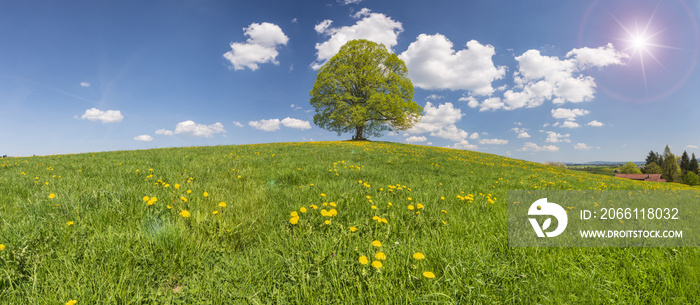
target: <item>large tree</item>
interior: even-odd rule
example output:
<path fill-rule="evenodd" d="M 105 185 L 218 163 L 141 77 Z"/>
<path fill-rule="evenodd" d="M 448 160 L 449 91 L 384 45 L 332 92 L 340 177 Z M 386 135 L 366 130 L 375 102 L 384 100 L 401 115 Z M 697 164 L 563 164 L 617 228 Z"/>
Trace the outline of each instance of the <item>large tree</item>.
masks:
<path fill-rule="evenodd" d="M 651 163 L 662 164 L 663 162 L 663 157 L 659 153 L 655 153 L 653 150 L 649 152 L 649 153 L 645 160 L 647 165 Z"/>
<path fill-rule="evenodd" d="M 638 168 L 636 164 L 632 162 L 628 162 L 621 168 L 620 173 L 625 174 L 642 174 L 642 173 Z"/>
<path fill-rule="evenodd" d="M 690 162 L 689 171 L 691 171 L 695 173 L 696 175 L 700 175 L 699 165 L 694 153 L 693 152 Z"/>
<path fill-rule="evenodd" d="M 319 69 L 316 81 L 310 93 L 311 97 L 310 102 L 315 109 L 314 122 L 317 126 L 340 134 L 354 132 L 354 139 L 361 140 L 368 136 L 381 136 L 383 131 L 404 130 L 411 128 L 420 118 L 423 112 L 423 108 L 413 101 L 414 89 L 411 81 L 407 76 L 407 69 L 403 61 L 395 54 L 389 53 L 384 45 L 366 40 L 353 40 L 346 43 L 335 56 L 334 56 Z"/>
<path fill-rule="evenodd" d="M 680 164 L 680 168 L 683 174 L 684 174 L 689 170 L 690 166 L 690 159 L 688 153 L 687 155 L 687 151 L 684 151 L 681 157 Z"/>
<path fill-rule="evenodd" d="M 672 153 L 668 145 L 666 145 L 663 155 L 663 164 L 661 165 L 662 171 L 662 177 L 670 182 L 680 182 L 682 175 L 676 156 Z"/>

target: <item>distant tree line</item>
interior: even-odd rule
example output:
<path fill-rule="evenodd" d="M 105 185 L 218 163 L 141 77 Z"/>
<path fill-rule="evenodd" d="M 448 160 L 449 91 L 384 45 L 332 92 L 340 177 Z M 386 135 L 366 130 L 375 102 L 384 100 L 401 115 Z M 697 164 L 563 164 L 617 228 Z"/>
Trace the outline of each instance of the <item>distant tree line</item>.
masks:
<path fill-rule="evenodd" d="M 668 145 L 667 144 L 662 155 L 651 150 L 646 158 L 646 165 L 643 172 L 646 174 L 661 174 L 663 179 L 665 179 L 669 182 L 676 182 L 691 185 L 700 185 L 700 175 L 698 161 L 694 153 L 693 153 L 691 158 L 685 150 L 680 158 L 672 153 Z"/>

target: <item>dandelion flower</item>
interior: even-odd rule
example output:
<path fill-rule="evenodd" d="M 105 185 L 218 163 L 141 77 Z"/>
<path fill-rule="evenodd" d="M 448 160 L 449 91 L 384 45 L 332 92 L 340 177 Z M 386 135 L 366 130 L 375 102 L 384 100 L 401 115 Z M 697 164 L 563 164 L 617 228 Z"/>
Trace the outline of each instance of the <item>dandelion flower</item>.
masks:
<path fill-rule="evenodd" d="M 422 253 L 418 252 L 417 252 L 415 253 L 414 253 L 412 257 L 417 260 L 421 260 L 425 259 L 425 257 Z"/>
<path fill-rule="evenodd" d="M 302 207 L 298 210 L 302 213 L 306 213 L 307 210 L 306 207 Z"/>
<path fill-rule="evenodd" d="M 385 224 L 389 223 L 388 222 L 388 220 L 384 218 L 380 219 L 379 221 Z"/>
<path fill-rule="evenodd" d="M 179 213 L 182 217 L 187 218 L 191 215 L 189 211 L 185 210 L 183 210 Z"/>
<path fill-rule="evenodd" d="M 371 208 L 372 209 L 377 209 L 377 206 L 376 205 L 372 205 Z"/>
<path fill-rule="evenodd" d="M 50 193 L 48 197 L 50 199 L 56 198 L 55 197 L 56 195 L 54 193 Z"/>
<path fill-rule="evenodd" d="M 425 207 L 420 203 L 419 202 L 416 206 L 417 209 L 422 209 Z"/>
<path fill-rule="evenodd" d="M 362 256 L 359 258 L 359 262 L 363 265 L 369 264 L 367 263 L 369 262 L 367 257 L 366 256 Z"/>
<path fill-rule="evenodd" d="M 386 259 L 386 255 L 382 252 L 379 252 L 375 254 L 375 258 L 379 260 L 384 260 Z"/>
<path fill-rule="evenodd" d="M 372 242 L 371 245 L 375 247 L 381 247 L 382 245 L 380 241 L 376 240 Z"/>
<path fill-rule="evenodd" d="M 318 206 L 314 205 L 310 205 L 311 208 L 315 210 L 318 209 Z"/>
<path fill-rule="evenodd" d="M 214 214 L 214 215 L 218 214 L 218 211 L 213 211 L 212 214 Z"/>
<path fill-rule="evenodd" d="M 331 221 L 330 220 L 326 220 L 324 223 L 327 225 L 330 225 Z"/>
<path fill-rule="evenodd" d="M 221 202 L 217 205 L 220 207 L 225 208 L 227 206 L 225 202 Z"/>
<path fill-rule="evenodd" d="M 335 202 L 331 202 L 328 204 L 332 207 L 337 207 L 336 203 Z"/>
<path fill-rule="evenodd" d="M 410 210 L 414 210 L 414 206 L 412 205 L 408 205 L 408 209 Z"/>
<path fill-rule="evenodd" d="M 203 195 L 203 197 L 207 197 L 210 195 L 206 192 L 204 192 Z"/>
<path fill-rule="evenodd" d="M 321 210 L 321 215 L 325 217 L 328 216 L 329 216 L 328 213 L 329 212 L 324 209 Z"/>
<path fill-rule="evenodd" d="M 354 227 L 350 227 L 350 231 L 352 232 L 356 232 L 358 229 L 357 228 L 353 226 Z"/>
<path fill-rule="evenodd" d="M 74 223 L 74 221 L 68 221 L 67 224 L 68 226 L 72 226 Z"/>
<path fill-rule="evenodd" d="M 326 197 L 326 194 L 325 193 L 321 193 L 320 196 L 322 197 Z"/>
<path fill-rule="evenodd" d="M 175 184 L 174 187 L 175 189 L 179 189 L 180 187 L 180 185 L 179 184 Z"/>
<path fill-rule="evenodd" d="M 378 221 L 380 221 L 380 217 L 375 215 L 375 217 L 374 215 L 372 219 Z"/>
<path fill-rule="evenodd" d="M 166 205 L 167 209 L 171 209 L 171 206 L 170 205 Z"/>
<path fill-rule="evenodd" d="M 150 198 L 148 197 L 150 196 L 144 196 L 143 199 L 144 202 L 148 202 Z M 51 194 L 50 196 L 49 194 L 49 198 L 52 198 Z"/>
<path fill-rule="evenodd" d="M 429 271 L 426 271 L 421 274 L 426 278 L 431 279 L 435 278 L 435 274 Z"/>
<path fill-rule="evenodd" d="M 69 300 L 69 301 L 64 304 L 66 305 L 74 305 L 79 301 L 75 300 Z"/>
<path fill-rule="evenodd" d="M 328 213 L 328 215 L 332 217 L 337 216 L 337 210 L 335 209 L 331 209 Z"/>
<path fill-rule="evenodd" d="M 192 191 L 188 189 L 186 192 L 187 194 L 191 194 Z"/>
<path fill-rule="evenodd" d="M 381 262 L 379 261 L 373 261 L 371 265 L 373 267 L 377 269 L 381 268 L 383 266 Z"/>
<path fill-rule="evenodd" d="M 441 210 L 442 213 L 447 213 L 447 211 L 445 210 Z"/>
<path fill-rule="evenodd" d="M 410 197 L 408 197 L 407 200 L 411 201 L 413 199 Z"/>
<path fill-rule="evenodd" d="M 295 217 L 299 217 L 297 212 L 296 211 L 292 211 L 290 214 L 290 216 Z"/>
<path fill-rule="evenodd" d="M 0 251 L 2 251 L 6 248 L 4 244 L 0 244 Z"/>
<path fill-rule="evenodd" d="M 440 199 L 442 200 L 445 200 L 445 197 L 443 196 L 442 195 Z"/>
<path fill-rule="evenodd" d="M 187 198 L 182 196 L 180 198 L 183 202 L 187 202 Z"/>
<path fill-rule="evenodd" d="M 290 224 L 295 225 L 297 224 L 300 218 L 298 217 L 293 217 L 289 220 Z"/>

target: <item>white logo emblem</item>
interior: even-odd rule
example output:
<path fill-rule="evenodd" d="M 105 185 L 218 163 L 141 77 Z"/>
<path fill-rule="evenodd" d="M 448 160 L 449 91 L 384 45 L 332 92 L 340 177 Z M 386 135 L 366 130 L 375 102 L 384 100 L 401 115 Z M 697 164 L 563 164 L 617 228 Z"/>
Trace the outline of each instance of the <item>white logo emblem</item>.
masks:
<path fill-rule="evenodd" d="M 547 218 L 543 223 L 541 227 L 535 218 L 529 218 L 529 220 L 538 237 L 554 237 L 560 235 L 566 228 L 568 221 L 567 212 L 559 205 L 552 202 L 547 202 L 547 198 L 543 198 L 534 202 L 530 207 L 528 211 L 528 215 L 542 215 L 553 216 L 557 219 L 558 223 L 556 230 L 548 232 L 543 232 L 551 225 L 551 218 Z"/>

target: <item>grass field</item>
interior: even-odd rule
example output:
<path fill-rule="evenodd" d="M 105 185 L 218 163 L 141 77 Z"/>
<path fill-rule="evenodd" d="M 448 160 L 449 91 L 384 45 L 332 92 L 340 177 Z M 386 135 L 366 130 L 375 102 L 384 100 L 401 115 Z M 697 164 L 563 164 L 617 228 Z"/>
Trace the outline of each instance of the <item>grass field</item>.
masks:
<path fill-rule="evenodd" d="M 62 304 L 75 299 L 80 304 L 334 304 L 435 303 L 456 304 L 487 303 L 510 304 L 560 303 L 622 304 L 700 303 L 700 250 L 696 248 L 509 248 L 507 236 L 507 190 L 537 189 L 689 189 L 679 184 L 640 182 L 583 173 L 477 152 L 378 142 L 319 142 L 162 149 L 0 159 L 0 182 L 0 304 Z"/>
<path fill-rule="evenodd" d="M 615 176 L 615 170 L 620 170 L 623 166 L 615 166 L 593 165 L 587 165 L 585 166 L 569 166 L 568 169 L 576 171 L 584 172 L 594 174 L 610 176 Z"/>

